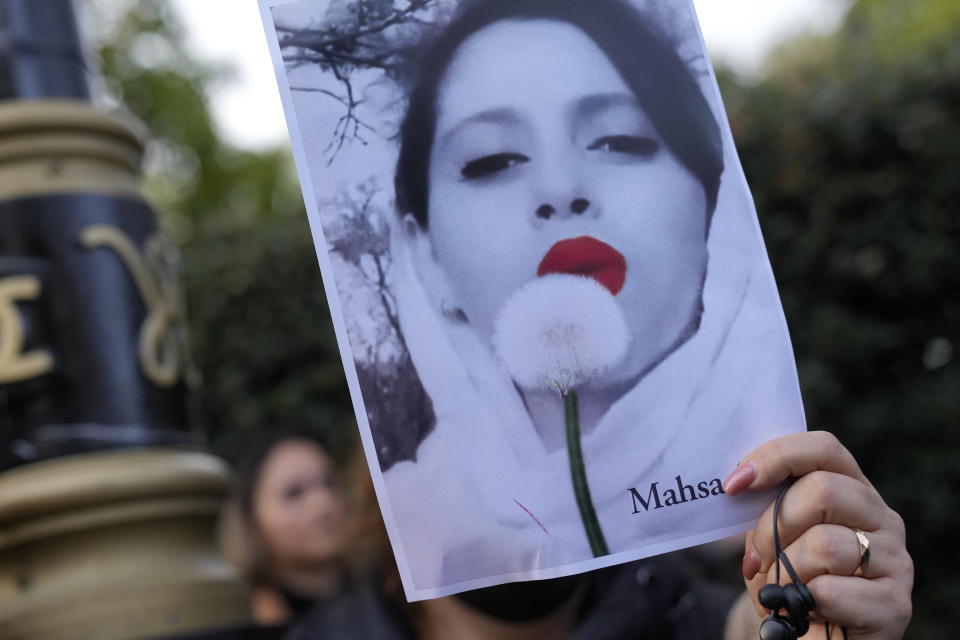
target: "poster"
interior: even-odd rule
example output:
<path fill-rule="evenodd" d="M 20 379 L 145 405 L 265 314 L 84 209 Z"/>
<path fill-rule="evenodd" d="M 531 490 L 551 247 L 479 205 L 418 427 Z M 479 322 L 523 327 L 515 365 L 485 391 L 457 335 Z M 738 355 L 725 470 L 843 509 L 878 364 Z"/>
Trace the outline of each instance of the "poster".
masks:
<path fill-rule="evenodd" d="M 511 581 L 568 575 L 694 545 L 749 530 L 770 499 L 769 495 L 728 497 L 720 484 L 742 455 L 768 439 L 806 428 L 790 343 L 755 213 L 691 3 L 668 0 L 261 0 L 261 8 L 330 307 L 374 483 L 408 599 L 418 600 Z"/>

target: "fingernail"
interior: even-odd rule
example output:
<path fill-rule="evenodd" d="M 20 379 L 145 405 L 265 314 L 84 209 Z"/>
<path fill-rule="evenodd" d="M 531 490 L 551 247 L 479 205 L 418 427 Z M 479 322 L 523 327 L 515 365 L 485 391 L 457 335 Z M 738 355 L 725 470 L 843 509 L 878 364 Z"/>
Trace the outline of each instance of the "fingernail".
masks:
<path fill-rule="evenodd" d="M 760 569 L 760 560 L 758 555 L 751 545 L 744 556 L 742 563 L 742 572 L 744 579 L 749 580 L 753 579 Z"/>
<path fill-rule="evenodd" d="M 753 463 L 749 462 L 737 467 L 727 478 L 723 484 L 723 489 L 726 494 L 734 495 L 749 487 L 757 477 L 757 470 Z"/>

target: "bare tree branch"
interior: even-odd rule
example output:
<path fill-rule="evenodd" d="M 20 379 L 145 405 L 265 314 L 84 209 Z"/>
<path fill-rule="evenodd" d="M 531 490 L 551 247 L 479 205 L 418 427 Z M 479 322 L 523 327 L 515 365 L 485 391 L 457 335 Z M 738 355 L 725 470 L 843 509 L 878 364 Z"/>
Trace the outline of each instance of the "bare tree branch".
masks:
<path fill-rule="evenodd" d="M 401 30 L 406 26 L 421 32 L 431 24 L 423 15 L 440 4 L 444 0 L 410 0 L 404 7 L 393 7 L 393 0 L 346 0 L 334 9 L 342 18 L 322 28 L 277 25 L 282 56 L 289 71 L 313 64 L 330 72 L 342 88 L 341 92 L 322 87 L 295 87 L 293 91 L 308 91 L 321 94 L 337 102 L 345 111 L 334 126 L 330 142 L 323 152 L 328 156 L 327 165 L 331 164 L 345 145 L 354 141 L 367 144 L 364 133 L 374 133 L 375 129 L 360 117 L 359 109 L 363 102 L 356 92 L 355 75 L 359 72 L 375 70 L 390 75 L 395 72 L 406 50 L 410 32 Z"/>
<path fill-rule="evenodd" d="M 291 91 L 304 92 L 314 92 L 326 95 L 336 100 L 345 106 L 350 106 L 347 100 L 333 92 L 326 89 L 315 87 L 291 87 Z"/>
<path fill-rule="evenodd" d="M 380 34 L 390 27 L 415 19 L 416 14 L 428 8 L 435 0 L 412 0 L 408 6 L 402 9 L 394 9 L 392 13 L 383 19 L 367 25 L 358 24 L 354 30 L 341 35 L 335 28 L 328 28 L 319 30 L 277 26 L 277 32 L 288 34 L 280 41 L 281 47 L 296 47 L 308 49 L 323 53 L 342 47 L 350 48 L 358 39 L 371 34 Z M 362 4 L 356 2 L 354 6 Z"/>

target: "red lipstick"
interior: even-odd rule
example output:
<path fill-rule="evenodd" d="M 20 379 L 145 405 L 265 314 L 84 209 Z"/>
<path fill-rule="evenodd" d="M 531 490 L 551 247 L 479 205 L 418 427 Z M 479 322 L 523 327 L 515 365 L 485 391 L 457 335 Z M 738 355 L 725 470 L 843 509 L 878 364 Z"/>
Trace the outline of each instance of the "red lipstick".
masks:
<path fill-rule="evenodd" d="M 623 287 L 626 275 L 626 261 L 622 254 L 609 245 L 590 236 L 579 236 L 579 237 L 562 240 L 553 245 L 541 261 L 537 271 L 537 276 L 558 273 L 580 275 L 592 278 L 610 291 L 612 295 L 617 295 Z"/>

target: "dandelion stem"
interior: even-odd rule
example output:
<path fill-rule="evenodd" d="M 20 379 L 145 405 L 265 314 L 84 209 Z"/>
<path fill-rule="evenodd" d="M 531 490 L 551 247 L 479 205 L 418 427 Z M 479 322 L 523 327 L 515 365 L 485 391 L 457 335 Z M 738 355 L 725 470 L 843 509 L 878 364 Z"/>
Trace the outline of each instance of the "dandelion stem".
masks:
<path fill-rule="evenodd" d="M 570 390 L 564 396 L 566 435 L 572 481 L 574 492 L 581 517 L 592 553 L 596 557 L 608 555 L 609 551 L 602 532 L 591 497 L 587 480 L 581 445 L 580 434 L 578 397 L 576 391 Z"/>

